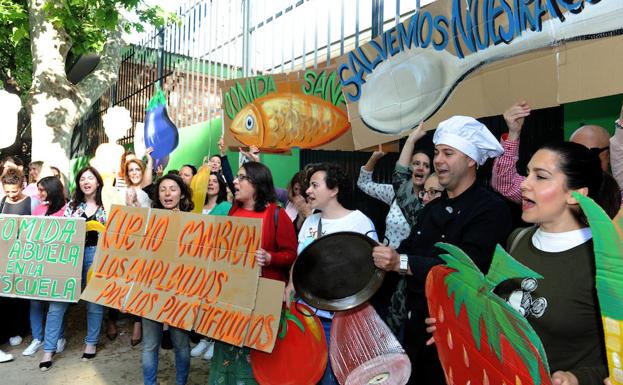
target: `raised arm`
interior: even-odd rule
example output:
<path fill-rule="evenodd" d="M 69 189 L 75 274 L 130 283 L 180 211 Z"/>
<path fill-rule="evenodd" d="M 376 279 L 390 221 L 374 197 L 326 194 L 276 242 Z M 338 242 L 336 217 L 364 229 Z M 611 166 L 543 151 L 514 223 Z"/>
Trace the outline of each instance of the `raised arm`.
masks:
<path fill-rule="evenodd" d="M 504 149 L 504 153 L 499 157 L 494 160 L 491 183 L 493 188 L 505 197 L 516 203 L 521 203 L 521 197 L 520 186 L 525 178 L 517 173 L 516 166 L 518 159 L 519 140 L 522 128 L 526 117 L 530 115 L 530 107 L 525 100 L 514 104 L 504 112 L 504 118 L 509 129 L 506 139 L 503 136 L 501 144 Z"/>
<path fill-rule="evenodd" d="M 395 196 L 392 185 L 388 184 L 382 184 L 373 182 L 372 177 L 373 170 L 379 159 L 381 159 L 386 153 L 382 151 L 382 146 L 379 144 L 379 149 L 373 152 L 365 165 L 361 169 L 357 182 L 357 186 L 366 194 L 387 204 L 391 203 Z"/>
<path fill-rule="evenodd" d="M 153 180 L 153 159 L 150 154 L 154 151 L 153 147 L 148 147 L 145 152 L 145 155 L 147 159 L 147 163 L 145 168 L 145 172 L 143 174 L 143 178 L 141 184 L 141 188 L 143 188 L 152 184 Z"/>

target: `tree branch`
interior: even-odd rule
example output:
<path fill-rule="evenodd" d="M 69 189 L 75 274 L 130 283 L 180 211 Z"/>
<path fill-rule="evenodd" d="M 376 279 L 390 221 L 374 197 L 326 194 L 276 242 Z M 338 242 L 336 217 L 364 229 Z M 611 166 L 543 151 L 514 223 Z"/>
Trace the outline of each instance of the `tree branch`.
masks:
<path fill-rule="evenodd" d="M 115 83 L 117 79 L 122 56 L 122 51 L 126 44 L 122 39 L 123 25 L 124 21 L 121 21 L 115 31 L 110 31 L 108 39 L 101 54 L 99 63 L 93 72 L 88 75 L 76 85 L 77 90 L 80 96 L 82 101 L 78 107 L 80 117 L 87 111 L 89 107 L 99 99 L 103 93 Z"/>

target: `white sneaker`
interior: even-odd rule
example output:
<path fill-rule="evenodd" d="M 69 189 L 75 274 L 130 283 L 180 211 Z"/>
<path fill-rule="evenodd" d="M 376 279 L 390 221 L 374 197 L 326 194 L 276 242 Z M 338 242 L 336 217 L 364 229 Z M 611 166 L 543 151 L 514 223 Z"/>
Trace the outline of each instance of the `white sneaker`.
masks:
<path fill-rule="evenodd" d="M 22 337 L 18 335 L 14 336 L 9 338 L 9 342 L 11 346 L 16 346 L 21 344 L 22 342 Z"/>
<path fill-rule="evenodd" d="M 214 343 L 213 341 L 209 341 L 208 343 L 208 347 L 207 349 L 202 357 L 205 360 L 211 360 L 214 354 Z"/>
<path fill-rule="evenodd" d="M 5 351 L 0 350 L 0 363 L 3 362 L 8 362 L 13 360 L 13 355 L 3 352 Z"/>
<path fill-rule="evenodd" d="M 29 346 L 23 351 L 22 355 L 26 356 L 30 356 L 35 354 L 43 345 L 43 342 L 37 339 L 33 339 Z"/>
<path fill-rule="evenodd" d="M 190 353 L 192 357 L 198 357 L 202 355 L 206 350 L 207 349 L 209 344 L 208 340 L 205 339 L 201 339 L 199 343 L 192 349 Z"/>
<path fill-rule="evenodd" d="M 58 338 L 57 344 L 56 353 L 60 353 L 64 351 L 66 346 L 66 339 L 64 338 L 60 338 L 59 340 Z"/>

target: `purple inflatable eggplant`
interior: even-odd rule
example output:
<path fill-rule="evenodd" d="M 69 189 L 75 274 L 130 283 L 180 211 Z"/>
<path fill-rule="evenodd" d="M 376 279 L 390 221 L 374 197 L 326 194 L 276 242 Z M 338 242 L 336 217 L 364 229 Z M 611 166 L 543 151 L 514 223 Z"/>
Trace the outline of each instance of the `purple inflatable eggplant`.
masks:
<path fill-rule="evenodd" d="M 169 118 L 166 109 L 166 98 L 164 92 L 158 87 L 154 96 L 150 100 L 146 112 L 144 128 L 145 148 L 153 147 L 154 151 L 151 155 L 154 161 L 154 169 L 161 165 L 165 167 L 168 162 L 168 155 L 177 147 L 179 140 L 178 129 Z"/>

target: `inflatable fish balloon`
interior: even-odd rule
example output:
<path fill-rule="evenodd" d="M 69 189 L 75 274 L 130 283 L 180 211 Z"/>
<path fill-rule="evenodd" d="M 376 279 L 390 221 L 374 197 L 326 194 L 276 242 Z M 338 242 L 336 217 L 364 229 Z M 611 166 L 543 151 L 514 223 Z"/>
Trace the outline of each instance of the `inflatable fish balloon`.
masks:
<path fill-rule="evenodd" d="M 172 122 L 168 116 L 166 109 L 166 99 L 163 91 L 159 88 L 149 102 L 146 112 L 144 127 L 144 139 L 146 148 L 152 147 L 155 151 L 151 154 L 154 160 L 154 167 L 161 165 L 164 167 L 168 161 L 168 155 L 177 147 L 179 140 L 178 129 Z"/>

